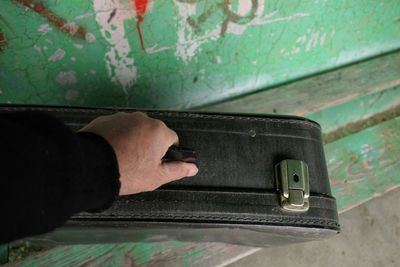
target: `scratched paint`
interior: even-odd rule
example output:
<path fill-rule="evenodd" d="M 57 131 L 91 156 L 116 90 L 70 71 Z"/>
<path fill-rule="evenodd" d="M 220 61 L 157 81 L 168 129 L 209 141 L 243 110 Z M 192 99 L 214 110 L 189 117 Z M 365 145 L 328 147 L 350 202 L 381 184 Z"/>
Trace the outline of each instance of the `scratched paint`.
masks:
<path fill-rule="evenodd" d="M 57 49 L 54 53 L 54 54 L 50 56 L 48 60 L 52 62 L 55 62 L 63 59 L 66 53 L 63 49 Z"/>
<path fill-rule="evenodd" d="M 305 52 L 309 52 L 316 49 L 319 49 L 325 45 L 326 43 L 330 43 L 333 39 L 335 34 L 335 29 L 331 29 L 326 32 L 315 30 L 309 28 L 304 35 L 299 36 L 291 47 L 287 48 L 281 48 L 280 51 L 281 54 L 286 57 L 295 55 L 299 53 Z"/>
<path fill-rule="evenodd" d="M 74 71 L 69 71 L 65 72 L 60 72 L 57 76 L 56 78 L 57 82 L 61 85 L 71 85 L 76 84 L 77 80 L 76 76 L 76 72 Z"/>
<path fill-rule="evenodd" d="M 178 10 L 179 17 L 178 20 L 178 41 L 176 45 L 176 50 L 175 55 L 187 64 L 196 54 L 201 46 L 211 41 L 217 41 L 223 35 L 230 34 L 241 35 L 250 27 L 258 26 L 300 19 L 310 15 L 306 12 L 298 12 L 288 16 L 279 16 L 279 11 L 275 10 L 265 14 L 265 4 L 264 0 L 254 1 L 239 1 L 237 12 L 230 9 L 232 5 L 228 2 L 224 2 L 224 4 L 219 4 L 217 9 L 222 6 L 225 18 L 222 24 L 216 25 L 214 29 L 208 31 L 200 37 L 196 31 L 200 26 L 194 22 L 187 23 L 196 12 L 196 5 L 190 2 L 182 2 L 179 0 L 175 0 Z M 173 48 L 172 44 L 171 46 L 157 48 L 157 50 L 148 50 L 149 53 L 161 52 Z M 211 8 L 205 13 L 211 13 Z M 199 19 L 202 23 L 204 19 Z M 246 15 L 248 16 L 246 20 Z"/>

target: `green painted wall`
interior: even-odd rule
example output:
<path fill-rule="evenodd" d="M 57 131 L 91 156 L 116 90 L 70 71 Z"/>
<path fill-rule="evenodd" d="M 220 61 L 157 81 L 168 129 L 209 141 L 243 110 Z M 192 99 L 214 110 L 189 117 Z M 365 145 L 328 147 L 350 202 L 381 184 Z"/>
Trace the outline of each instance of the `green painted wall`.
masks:
<path fill-rule="evenodd" d="M 333 68 L 378 54 L 400 48 L 400 0 L 377 1 L 371 0 L 295 0 L 291 1 L 237 0 L 228 1 L 164 0 L 153 1 L 125 0 L 71 0 L 67 1 L 45 0 L 0 0 L 0 102 L 96 106 L 114 106 L 180 108 L 189 108 L 219 101 Z M 140 26 L 144 50 L 140 46 L 138 26 Z M 147 4 L 140 7 L 137 3 Z"/>

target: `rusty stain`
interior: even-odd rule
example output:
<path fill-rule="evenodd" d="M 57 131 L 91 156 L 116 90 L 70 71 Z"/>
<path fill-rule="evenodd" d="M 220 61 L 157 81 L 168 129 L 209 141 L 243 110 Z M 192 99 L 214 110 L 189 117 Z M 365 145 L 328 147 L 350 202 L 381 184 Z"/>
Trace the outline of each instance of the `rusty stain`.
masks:
<path fill-rule="evenodd" d="M 3 32 L 0 29 L 0 52 L 3 52 L 5 49 L 7 43 Z"/>
<path fill-rule="evenodd" d="M 47 7 L 42 3 L 36 0 L 13 0 L 16 2 L 28 8 L 37 13 L 47 20 L 51 24 L 57 28 L 61 31 L 71 36 L 76 37 L 81 39 L 85 39 L 86 33 L 85 28 L 81 26 L 77 26 L 77 29 L 74 31 L 71 30 L 70 24 L 67 23 L 65 19 L 64 19 Z"/>

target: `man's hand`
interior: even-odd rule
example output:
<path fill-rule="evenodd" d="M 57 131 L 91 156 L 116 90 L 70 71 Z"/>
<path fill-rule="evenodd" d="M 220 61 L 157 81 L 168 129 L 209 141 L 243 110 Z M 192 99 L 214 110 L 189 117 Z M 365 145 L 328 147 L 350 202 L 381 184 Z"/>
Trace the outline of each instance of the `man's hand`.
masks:
<path fill-rule="evenodd" d="M 104 116 L 97 118 L 87 125 L 81 131 L 91 132 L 99 135 L 106 139 L 114 149 L 117 157 L 119 167 L 121 184 L 120 195 L 125 195 L 154 190 L 164 184 L 184 177 L 197 175 L 198 170 L 195 164 L 179 162 L 162 162 L 162 158 L 165 154 L 170 146 L 178 144 L 178 137 L 176 133 L 165 125 L 162 121 L 150 118 L 143 113 L 136 112 L 134 113 L 118 113 L 108 116 Z"/>

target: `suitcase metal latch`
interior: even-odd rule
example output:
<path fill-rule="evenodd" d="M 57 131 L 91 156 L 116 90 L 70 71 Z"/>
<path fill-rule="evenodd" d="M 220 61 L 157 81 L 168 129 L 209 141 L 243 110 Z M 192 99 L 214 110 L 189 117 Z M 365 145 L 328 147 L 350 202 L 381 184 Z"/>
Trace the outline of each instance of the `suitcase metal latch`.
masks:
<path fill-rule="evenodd" d="M 275 171 L 277 186 L 280 193 L 280 199 L 281 205 L 284 209 L 292 211 L 307 211 L 309 208 L 309 180 L 308 167 L 306 163 L 302 161 L 296 160 L 283 160 L 275 166 Z"/>

